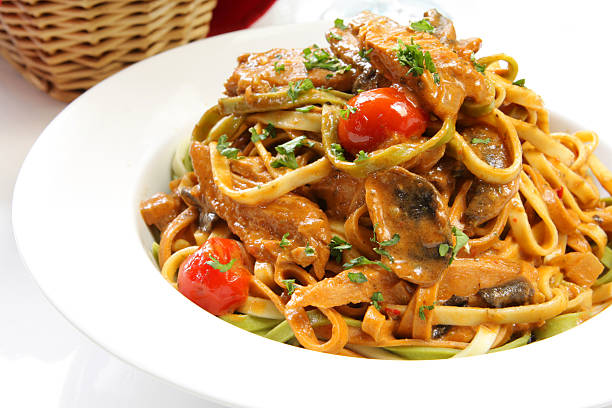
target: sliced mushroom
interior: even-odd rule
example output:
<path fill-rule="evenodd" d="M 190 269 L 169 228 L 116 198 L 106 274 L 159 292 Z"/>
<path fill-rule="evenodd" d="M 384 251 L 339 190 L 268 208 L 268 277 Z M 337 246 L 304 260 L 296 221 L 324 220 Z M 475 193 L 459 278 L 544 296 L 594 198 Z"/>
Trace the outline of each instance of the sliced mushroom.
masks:
<path fill-rule="evenodd" d="M 474 227 L 482 224 L 496 217 L 503 209 L 519 189 L 518 178 L 509 183 L 500 185 L 491 184 L 481 180 L 475 180 L 468 193 L 468 205 L 464 213 L 464 220 L 468 226 Z M 507 167 L 510 163 L 510 156 L 499 134 L 491 127 L 479 125 L 467 128 L 462 132 L 463 136 L 478 155 L 483 160 L 493 167 L 498 168 Z"/>
<path fill-rule="evenodd" d="M 488 288 L 480 289 L 476 295 L 489 307 L 498 308 L 522 305 L 528 303 L 534 294 L 534 289 L 528 281 L 524 278 L 520 277 L 512 280 L 500 285 Z"/>
<path fill-rule="evenodd" d="M 366 201 L 371 219 L 377 226 L 376 235 L 379 242 L 390 240 L 397 234 L 401 237 L 396 244 L 383 247 L 392 259 L 384 255 L 382 261 L 391 268 L 398 277 L 420 285 L 430 285 L 438 281 L 442 273 L 448 266 L 450 254 L 440 255 L 439 246 L 443 244 L 452 245 L 451 230 L 445 206 L 436 188 L 424 178 L 397 166 L 391 169 L 373 174 L 366 179 Z"/>

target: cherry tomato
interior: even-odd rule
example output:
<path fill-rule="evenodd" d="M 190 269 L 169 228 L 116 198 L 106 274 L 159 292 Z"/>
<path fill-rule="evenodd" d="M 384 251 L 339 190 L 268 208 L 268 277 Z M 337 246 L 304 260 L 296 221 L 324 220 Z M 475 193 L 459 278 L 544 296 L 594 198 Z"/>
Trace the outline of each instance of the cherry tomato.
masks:
<path fill-rule="evenodd" d="M 238 307 L 246 301 L 248 293 L 250 274 L 246 267 L 239 244 L 234 240 L 230 239 L 213 237 L 208 239 L 199 249 L 184 260 L 179 269 L 177 281 L 179 291 L 193 302 L 209 312 L 217 316 L 233 312 Z M 229 262 L 233 262 L 227 271 L 220 271 L 228 267 Z"/>
<path fill-rule="evenodd" d="M 345 150 L 354 155 L 360 151 L 371 152 L 388 139 L 393 136 L 403 141 L 422 134 L 426 130 L 427 114 L 402 92 L 394 88 L 380 88 L 362 92 L 351 99 L 347 103 L 349 111 L 348 118 L 341 118 L 338 127 L 338 134 L 340 143 Z"/>

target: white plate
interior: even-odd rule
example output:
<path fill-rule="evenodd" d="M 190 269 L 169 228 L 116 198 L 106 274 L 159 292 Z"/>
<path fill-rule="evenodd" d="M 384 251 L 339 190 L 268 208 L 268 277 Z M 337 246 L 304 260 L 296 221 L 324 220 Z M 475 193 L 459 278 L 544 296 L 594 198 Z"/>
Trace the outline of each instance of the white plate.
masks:
<path fill-rule="evenodd" d="M 608 376 L 612 355 L 608 350 L 612 324 L 612 311 L 607 311 L 573 330 L 526 347 L 491 355 L 444 361 L 373 361 L 322 354 L 272 342 L 234 327 L 201 310 L 166 283 L 153 264 L 148 250 L 151 240 L 137 209 L 139 201 L 157 191 L 166 189 L 173 146 L 190 131 L 202 112 L 220 96 L 223 83 L 241 52 L 278 47 L 297 47 L 323 41 L 322 34 L 327 25 L 319 23 L 289 27 L 276 27 L 221 36 L 185 46 L 136 64 L 96 86 L 65 109 L 44 131 L 25 160 L 14 192 L 13 220 L 16 239 L 24 260 L 50 301 L 77 327 L 103 347 L 133 365 L 221 404 L 248 407 L 377 407 L 405 405 L 495 407 L 525 406 L 590 407 L 612 400 Z M 573 130 L 580 127 L 555 117 L 555 127 Z M 600 157 L 608 158 L 610 150 L 600 148 Z"/>

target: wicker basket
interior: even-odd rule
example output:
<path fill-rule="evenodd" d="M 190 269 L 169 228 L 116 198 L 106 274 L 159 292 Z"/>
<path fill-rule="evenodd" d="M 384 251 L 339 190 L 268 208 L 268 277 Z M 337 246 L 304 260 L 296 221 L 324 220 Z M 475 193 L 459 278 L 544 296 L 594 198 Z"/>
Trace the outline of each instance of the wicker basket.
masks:
<path fill-rule="evenodd" d="M 125 66 L 168 49 L 206 36 L 216 0 L 163 0 L 141 1 L 115 0 L 37 0 L 7 1 L 0 1 L 0 54 L 19 70 L 26 79 L 55 98 L 64 101 L 70 101 L 87 89 Z"/>

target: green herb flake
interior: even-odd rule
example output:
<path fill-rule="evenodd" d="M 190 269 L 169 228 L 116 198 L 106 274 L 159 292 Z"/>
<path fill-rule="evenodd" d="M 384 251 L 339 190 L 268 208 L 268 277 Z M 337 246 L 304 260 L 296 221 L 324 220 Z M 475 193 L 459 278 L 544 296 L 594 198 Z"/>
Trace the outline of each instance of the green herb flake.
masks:
<path fill-rule="evenodd" d="M 491 142 L 491 139 L 489 138 L 484 139 L 480 138 L 472 138 L 471 140 L 471 144 L 487 144 Z"/>
<path fill-rule="evenodd" d="M 418 21 L 410 23 L 410 26 L 414 31 L 432 33 L 434 32 L 434 27 L 428 20 L 424 19 Z"/>
<path fill-rule="evenodd" d="M 471 61 L 473 65 L 476 70 L 477 71 L 484 74 L 486 67 L 485 65 L 481 64 L 478 63 L 473 54 L 471 57 Z"/>
<path fill-rule="evenodd" d="M 306 144 L 305 142 L 306 138 L 305 136 L 300 136 L 276 147 L 275 148 L 278 154 L 276 158 L 270 164 L 273 168 L 286 167 L 293 169 L 297 169 L 298 167 L 297 161 L 295 157 L 295 149 Z"/>
<path fill-rule="evenodd" d="M 434 81 L 438 86 L 440 83 L 440 78 L 438 73 L 434 73 L 433 76 Z"/>
<path fill-rule="evenodd" d="M 383 246 L 388 246 L 395 245 L 399 242 L 400 238 L 400 235 L 397 233 L 393 235 L 393 237 L 389 240 L 379 242 L 379 245 L 385 247 Z"/>
<path fill-rule="evenodd" d="M 525 85 L 525 79 L 523 78 L 524 79 L 520 79 L 513 82 L 512 84 L 517 86 L 524 87 Z"/>
<path fill-rule="evenodd" d="M 285 233 L 282 237 L 280 243 L 279 241 L 279 245 L 281 248 L 285 248 L 289 246 L 290 242 L 288 239 L 289 235 L 289 233 Z"/>
<path fill-rule="evenodd" d="M 272 123 L 268 123 L 268 125 L 263 129 L 261 134 L 257 132 L 256 128 L 254 127 L 249 128 L 249 132 L 251 133 L 251 141 L 254 143 L 264 140 L 268 138 L 275 138 L 276 136 L 276 130 L 273 124 Z"/>
<path fill-rule="evenodd" d="M 333 32 L 329 32 L 329 37 L 333 39 L 338 41 L 342 40 L 342 36 L 339 35 Z"/>
<path fill-rule="evenodd" d="M 362 150 L 360 150 L 357 155 L 354 161 L 354 163 L 356 163 L 369 159 L 370 155 Z"/>
<path fill-rule="evenodd" d="M 374 307 L 379 311 L 381 310 L 381 306 L 380 306 L 379 302 L 383 302 L 384 300 L 383 296 L 381 292 L 374 292 L 371 297 L 371 300 Z"/>
<path fill-rule="evenodd" d="M 368 280 L 366 276 L 363 273 L 359 272 L 349 272 L 348 275 L 349 280 L 354 283 L 363 283 L 367 281 Z"/>
<path fill-rule="evenodd" d="M 407 75 L 411 74 L 416 77 L 422 75 L 426 69 L 433 74 L 436 73 L 436 68 L 429 51 L 423 53 L 420 46 L 414 43 L 414 39 L 411 37 L 411 44 L 407 45 L 400 39 L 398 38 L 397 57 L 401 65 L 403 65 L 409 68 Z M 439 76 L 437 81 L 439 83 Z"/>
<path fill-rule="evenodd" d="M 349 27 L 345 26 L 343 19 L 339 18 L 336 18 L 334 22 L 334 26 L 337 28 L 343 30 L 345 30 Z"/>
<path fill-rule="evenodd" d="M 438 250 L 439 254 L 441 257 L 445 257 L 451 247 L 446 243 L 443 243 L 439 245 Z"/>
<path fill-rule="evenodd" d="M 429 310 L 429 311 L 433 310 L 435 306 L 433 305 L 421 305 L 418 310 L 418 314 L 420 319 L 424 321 L 426 320 L 425 310 Z"/>
<path fill-rule="evenodd" d="M 307 105 L 309 106 L 305 106 L 297 108 L 295 110 L 302 113 L 306 113 L 311 111 L 311 110 L 315 108 L 315 106 L 313 105 Z"/>
<path fill-rule="evenodd" d="M 455 237 L 455 244 L 453 248 L 452 254 L 449 260 L 449 266 L 457 255 L 461 249 L 465 246 L 468 253 L 469 253 L 469 244 L 468 246 L 469 237 L 461 230 L 454 226 L 452 228 L 452 232 Z"/>
<path fill-rule="evenodd" d="M 338 236 L 334 236 L 331 240 L 329 245 L 330 251 L 330 256 L 335 259 L 337 263 L 341 263 L 342 259 L 342 251 L 351 249 L 352 245 Z"/>
<path fill-rule="evenodd" d="M 240 159 L 244 157 L 238 157 L 239 152 L 240 154 L 240 149 L 230 147 L 230 143 L 227 140 L 227 135 L 220 135 L 217 145 L 217 150 L 220 154 L 229 159 Z"/>
<path fill-rule="evenodd" d="M 283 284 L 284 284 L 287 291 L 287 293 L 290 297 L 293 294 L 296 288 L 295 281 L 295 279 L 284 279 L 286 280 L 282 280 Z"/>
<path fill-rule="evenodd" d="M 351 116 L 349 115 L 357 112 L 357 108 L 349 105 L 346 105 L 346 108 L 340 110 L 340 116 L 344 119 L 346 120 Z"/>
<path fill-rule="evenodd" d="M 359 56 L 369 61 L 369 55 L 373 50 L 373 48 L 367 49 L 362 48 L 358 53 Z"/>
<path fill-rule="evenodd" d="M 382 256 L 386 256 L 391 262 L 394 262 L 394 259 L 385 249 L 381 248 L 374 248 L 373 251 Z"/>
<path fill-rule="evenodd" d="M 345 269 L 349 269 L 356 266 L 371 265 L 377 265 L 390 272 L 391 272 L 391 270 L 388 266 L 383 263 L 379 261 L 372 261 L 363 256 L 360 256 L 360 257 L 352 259 L 352 260 L 344 264 L 343 267 Z"/>
<path fill-rule="evenodd" d="M 277 60 L 274 64 L 274 68 L 275 72 L 279 73 L 283 71 L 285 71 L 285 65 L 283 64 L 278 64 L 278 62 Z"/>
<path fill-rule="evenodd" d="M 330 146 L 331 153 L 339 160 L 343 161 L 347 161 L 344 154 L 345 152 L 341 145 L 336 143 L 332 143 Z"/>
<path fill-rule="evenodd" d="M 310 79 L 306 77 L 306 79 L 298 81 L 294 83 L 290 81 L 289 84 L 288 94 L 292 101 L 295 102 L 301 93 L 313 89 L 314 85 Z"/>
<path fill-rule="evenodd" d="M 306 247 L 304 249 L 304 253 L 309 256 L 315 255 L 315 251 L 314 248 L 310 247 L 309 243 L 307 243 Z"/>
<path fill-rule="evenodd" d="M 303 50 L 304 65 L 308 71 L 315 68 L 325 69 L 330 71 L 343 73 L 349 71 L 352 67 L 346 64 L 342 61 L 325 50 L 318 47 L 314 48 L 307 48 Z"/>
<path fill-rule="evenodd" d="M 221 263 L 218 259 L 211 255 L 210 258 L 212 259 L 204 263 L 218 270 L 223 273 L 225 273 L 231 269 L 236 260 L 234 259 L 233 259 L 226 264 Z"/>

